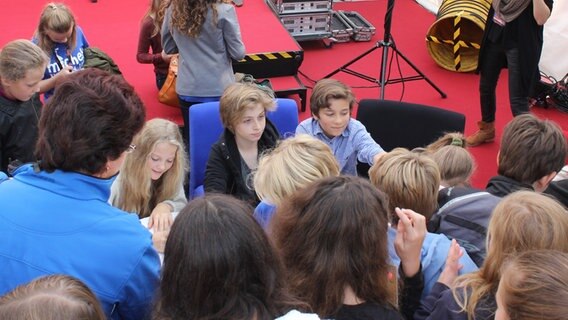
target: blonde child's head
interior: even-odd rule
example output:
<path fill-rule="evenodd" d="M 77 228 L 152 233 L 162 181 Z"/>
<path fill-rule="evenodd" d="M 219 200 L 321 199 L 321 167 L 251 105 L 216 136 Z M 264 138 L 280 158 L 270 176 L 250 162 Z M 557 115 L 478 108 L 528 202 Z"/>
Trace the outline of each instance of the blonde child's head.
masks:
<path fill-rule="evenodd" d="M 339 166 L 329 146 L 323 142 L 308 135 L 299 135 L 281 141 L 276 148 L 266 155 L 261 158 L 257 170 L 254 175 L 254 186 L 259 198 L 277 206 L 285 198 L 297 190 L 304 187 L 313 182 L 324 177 L 339 175 Z"/>
<path fill-rule="evenodd" d="M 46 54 L 37 46 L 28 40 L 15 40 L 6 44 L 0 52 L 0 80 L 1 88 L 8 97 L 23 101 L 29 100 L 35 93 L 39 92 L 39 83 L 43 77 L 45 69 L 49 60 Z"/>

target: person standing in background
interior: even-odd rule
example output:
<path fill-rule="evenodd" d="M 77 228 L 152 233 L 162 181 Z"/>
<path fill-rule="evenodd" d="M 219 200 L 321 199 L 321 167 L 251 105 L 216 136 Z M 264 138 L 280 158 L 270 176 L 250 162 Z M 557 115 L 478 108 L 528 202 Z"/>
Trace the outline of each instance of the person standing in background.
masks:
<path fill-rule="evenodd" d="M 162 56 L 162 51 L 161 34 L 160 32 L 164 16 L 164 11 L 169 4 L 169 0 L 151 0 L 150 5 L 141 22 L 137 53 L 136 57 L 138 62 L 144 64 L 153 64 L 156 79 L 156 83 L 158 90 L 162 87 L 166 79 L 168 72 L 169 62 L 171 57 L 170 55 Z"/>
<path fill-rule="evenodd" d="M 165 54 L 179 53 L 179 66 L 176 84 L 176 91 L 179 97 L 184 124 L 184 139 L 189 143 L 189 108 L 193 105 L 199 103 L 219 100 L 225 88 L 236 81 L 231 60 L 242 60 L 245 56 L 245 47 L 243 43 L 235 9 L 233 5 L 224 1 L 216 0 L 172 0 L 170 5 L 166 11 L 162 28 L 162 43 Z"/>
<path fill-rule="evenodd" d="M 32 40 L 35 43 L 50 57 L 50 61 L 45 71 L 44 77 L 40 84 L 40 92 L 44 93 L 44 98 L 47 99 L 52 95 L 55 87 L 58 83 L 72 72 L 82 69 L 85 62 L 84 49 L 90 46 L 81 29 L 76 23 L 75 17 L 69 8 L 65 5 L 61 3 L 48 3 L 44 8 L 41 14 L 39 24 Z"/>
<path fill-rule="evenodd" d="M 507 67 L 509 75 L 509 101 L 513 117 L 529 112 L 529 96 L 540 75 L 538 67 L 543 44 L 543 25 L 550 16 L 554 0 L 494 0 L 486 21 L 485 30 L 479 56 L 478 71 L 480 75 L 480 81 L 479 88 L 482 119 L 478 123 L 479 130 L 465 140 L 469 146 L 476 146 L 480 144 L 495 141 L 496 88 L 501 69 Z"/>

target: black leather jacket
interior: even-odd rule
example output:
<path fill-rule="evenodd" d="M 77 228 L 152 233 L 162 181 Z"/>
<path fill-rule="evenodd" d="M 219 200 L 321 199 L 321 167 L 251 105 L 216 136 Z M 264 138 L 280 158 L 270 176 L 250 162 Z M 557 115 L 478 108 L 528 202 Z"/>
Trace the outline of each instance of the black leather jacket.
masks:
<path fill-rule="evenodd" d="M 206 193 L 221 193 L 233 195 L 238 198 L 246 201 L 254 207 L 260 202 L 253 188 L 251 182 L 249 186 L 242 180 L 241 159 L 236 143 L 234 134 L 230 130 L 225 129 L 219 140 L 212 146 L 207 164 L 204 181 L 204 188 Z M 273 148 L 279 139 L 279 134 L 277 128 L 266 118 L 266 127 L 258 143 L 258 151 L 260 155 Z"/>
<path fill-rule="evenodd" d="M 24 102 L 10 100 L 0 94 L 0 171 L 7 172 L 8 165 L 14 160 L 18 160 L 22 163 L 30 162 L 35 160 L 33 155 L 38 136 L 38 123 L 42 104 L 37 94 L 29 100 Z"/>

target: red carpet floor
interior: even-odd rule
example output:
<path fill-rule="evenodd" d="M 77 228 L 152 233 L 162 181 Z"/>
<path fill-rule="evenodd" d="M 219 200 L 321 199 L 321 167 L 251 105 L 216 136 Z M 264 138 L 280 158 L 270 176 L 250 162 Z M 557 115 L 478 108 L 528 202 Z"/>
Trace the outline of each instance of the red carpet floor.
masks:
<path fill-rule="evenodd" d="M 397 0 L 392 21 L 392 36 L 399 50 L 405 55 L 427 76 L 447 94 L 448 98 L 444 99 L 423 80 L 399 84 L 392 84 L 385 87 L 387 99 L 400 100 L 436 106 L 461 112 L 467 115 L 466 134 L 472 133 L 479 117 L 478 75 L 449 72 L 437 66 L 427 53 L 424 37 L 430 25 L 435 21 L 435 17 L 412 0 Z M 146 9 L 148 1 L 132 0 L 101 0 L 97 3 L 92 3 L 88 0 L 66 0 L 66 4 L 73 10 L 91 45 L 104 49 L 115 59 L 129 82 L 134 86 L 145 102 L 149 118 L 162 117 L 181 122 L 179 111 L 161 104 L 155 99 L 157 92 L 153 79 L 152 66 L 138 64 L 135 59 L 139 22 Z M 307 86 L 313 86 L 312 80 L 317 80 L 373 46 L 383 38 L 383 20 L 386 7 L 386 0 L 343 2 L 334 4 L 335 10 L 353 10 L 359 12 L 376 27 L 376 33 L 370 42 L 355 42 L 335 44 L 332 48 L 325 48 L 320 40 L 300 43 L 305 51 L 305 59 L 299 70 L 308 77 L 301 77 Z M 40 12 L 45 3 L 38 0 L 3 0 L 1 24 L 0 46 L 13 39 L 31 37 L 37 24 Z M 490 176 L 496 174 L 496 155 L 499 147 L 498 142 L 470 149 L 477 161 L 478 169 L 473 181 L 476 186 L 483 187 Z M 340 72 L 335 77 L 352 86 L 358 99 L 379 97 L 379 89 L 371 83 Z M 503 74 L 498 90 L 499 110 L 497 116 L 498 138 L 507 121 L 511 119 L 507 101 L 507 87 L 506 74 Z M 356 70 L 378 78 L 380 66 L 382 49 L 378 49 L 351 67 Z M 554 119 L 568 132 L 568 116 L 556 110 L 535 109 L 534 113 L 543 118 Z M 402 77 L 414 75 L 410 67 L 399 58 Z M 396 58 L 391 66 L 391 78 L 400 78 Z M 301 120 L 309 116 L 309 111 L 300 115 Z M 259 25 L 259 32 L 270 32 Z M 263 1 L 259 0 L 245 0 L 245 6 L 248 1 Z"/>

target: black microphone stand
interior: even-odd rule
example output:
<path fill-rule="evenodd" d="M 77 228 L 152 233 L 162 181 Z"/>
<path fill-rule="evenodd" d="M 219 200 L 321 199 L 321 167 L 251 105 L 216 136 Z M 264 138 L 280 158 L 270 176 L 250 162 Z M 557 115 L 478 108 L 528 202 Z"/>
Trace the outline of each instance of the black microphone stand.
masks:
<path fill-rule="evenodd" d="M 385 93 L 385 88 L 387 84 L 398 83 L 408 81 L 425 80 L 440 94 L 442 98 L 446 98 L 448 96 L 427 77 L 398 49 L 393 41 L 391 41 L 391 32 L 392 15 L 395 3 L 395 0 L 388 0 L 384 23 L 384 35 L 383 40 L 377 41 L 373 47 L 340 67 L 327 75 L 323 78 L 329 78 L 341 71 L 371 82 L 378 84 L 381 89 L 379 98 L 384 99 Z M 380 75 L 379 79 L 374 78 L 348 68 L 351 65 L 379 48 L 382 48 L 382 55 Z M 419 74 L 417 75 L 392 79 L 387 79 L 387 65 L 389 53 L 389 47 L 399 56 Z"/>

